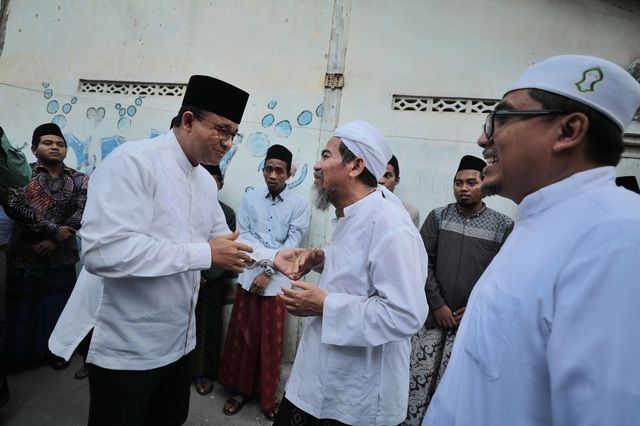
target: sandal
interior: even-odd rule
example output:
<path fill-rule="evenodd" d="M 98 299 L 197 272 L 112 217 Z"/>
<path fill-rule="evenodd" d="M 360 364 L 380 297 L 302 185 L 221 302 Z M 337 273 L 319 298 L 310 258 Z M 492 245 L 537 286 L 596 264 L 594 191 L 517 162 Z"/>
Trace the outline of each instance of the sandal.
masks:
<path fill-rule="evenodd" d="M 52 355 L 49 361 L 51 368 L 55 370 L 60 371 L 65 369 L 70 366 L 70 361 L 65 361 L 64 359 L 54 355 Z"/>
<path fill-rule="evenodd" d="M 203 396 L 210 394 L 213 390 L 213 383 L 206 377 L 201 377 L 193 379 L 195 384 L 196 384 L 196 389 L 199 394 Z M 207 384 L 210 384 L 211 387 L 208 389 L 206 387 Z"/>
<path fill-rule="evenodd" d="M 267 411 L 263 412 L 265 418 L 269 421 L 273 422 L 277 414 L 278 409 L 279 409 L 281 398 L 275 402 L 273 407 Z"/>
<path fill-rule="evenodd" d="M 223 411 L 225 415 L 230 416 L 232 416 L 236 414 L 241 411 L 241 410 L 247 402 L 248 398 L 245 398 L 244 401 L 240 401 L 232 397 L 228 399 L 223 407 Z M 226 408 L 228 403 L 231 406 L 228 408 L 233 409 L 233 412 Z"/>
<path fill-rule="evenodd" d="M 89 368 L 83 365 L 74 375 L 74 379 L 79 380 L 81 380 L 87 378 L 89 375 Z"/>

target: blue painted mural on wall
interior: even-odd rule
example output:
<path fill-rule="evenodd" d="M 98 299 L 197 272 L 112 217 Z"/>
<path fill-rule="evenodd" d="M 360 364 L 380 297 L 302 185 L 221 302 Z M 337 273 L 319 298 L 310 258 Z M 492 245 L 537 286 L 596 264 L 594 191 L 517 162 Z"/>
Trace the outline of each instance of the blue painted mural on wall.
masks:
<path fill-rule="evenodd" d="M 131 129 L 134 117 L 143 103 L 144 96 L 138 96 L 131 105 L 115 102 L 114 107 L 118 114 L 112 115 L 103 107 L 87 106 L 85 115 L 87 120 L 92 124 L 94 129 L 104 121 L 116 119 L 116 128 L 119 133 L 125 133 Z M 88 154 L 93 139 L 91 134 L 83 140 L 71 132 L 64 132 L 65 137 L 77 160 L 77 169 L 90 175 L 98 164 L 99 160 L 95 154 Z M 48 101 L 45 107 L 48 114 L 54 115 L 51 121 L 64 130 L 67 125 L 67 115 L 72 114 L 78 101 L 78 97 L 70 97 L 69 101 L 65 103 L 59 99 L 54 99 L 54 92 L 49 83 L 42 83 L 44 90 L 44 98 Z M 256 157 L 264 157 L 270 145 L 270 140 L 268 134 L 264 132 L 254 132 L 247 137 L 246 146 L 250 154 Z M 275 125 L 276 119 L 274 113 L 267 113 L 263 118 L 261 123 L 263 128 L 267 129 L 271 128 L 274 135 L 280 138 L 288 138 L 294 130 L 289 119 L 281 120 Z M 127 141 L 123 135 L 119 134 L 100 138 L 100 161 L 107 157 L 114 149 Z M 293 188 L 301 184 L 306 178 L 308 171 L 308 167 L 306 163 L 300 167 L 300 158 L 294 158 L 292 166 L 292 177 L 288 187 Z M 229 152 L 222 159 L 220 165 L 223 175 L 245 138 L 244 133 L 238 133 Z M 307 126 L 313 121 L 313 113 L 308 110 L 302 110 L 295 121 L 300 126 Z M 150 138 L 155 138 L 166 132 L 150 128 Z M 272 100 L 267 105 L 268 110 L 275 110 L 278 104 L 276 100 Z M 323 105 L 321 103 L 316 109 L 316 116 L 321 117 Z M 264 159 L 257 170 L 261 171 L 264 166 Z M 29 144 L 25 143 L 21 149 L 27 149 Z M 249 186 L 245 189 L 248 191 L 254 188 Z"/>
<path fill-rule="evenodd" d="M 265 156 L 271 141 L 265 132 L 253 132 L 247 139 L 247 149 L 251 155 L 258 157 Z M 292 133 L 293 129 L 289 120 L 280 120 L 273 128 L 274 135 L 281 138 L 288 138 Z M 296 122 L 301 126 L 307 126 L 313 121 L 313 113 L 308 110 L 303 110 L 298 116 Z M 288 184 L 289 189 L 300 185 L 306 178 L 308 171 L 308 165 L 304 164 L 301 169 L 300 177 Z M 262 127 L 266 129 L 271 127 L 275 121 L 275 117 L 273 113 L 267 113 L 262 119 L 261 123 Z M 292 166 L 292 179 L 294 178 L 298 169 L 297 159 L 294 159 Z M 277 105 L 277 100 L 271 100 L 266 107 L 270 110 L 274 110 Z M 323 111 L 323 103 L 316 108 L 316 115 L 321 118 Z M 258 167 L 258 171 L 262 171 L 264 164 L 264 159 Z M 245 192 L 254 189 L 251 187 L 246 187 Z"/>

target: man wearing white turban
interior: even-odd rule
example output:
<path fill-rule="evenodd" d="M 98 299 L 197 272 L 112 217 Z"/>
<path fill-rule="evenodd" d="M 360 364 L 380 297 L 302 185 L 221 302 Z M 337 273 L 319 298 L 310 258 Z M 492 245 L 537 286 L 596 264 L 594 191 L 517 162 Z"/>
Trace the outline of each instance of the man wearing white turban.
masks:
<path fill-rule="evenodd" d="M 428 313 L 424 288 L 427 258 L 420 236 L 401 202 L 385 188 L 377 185 L 391 156 L 391 151 L 384 138 L 376 129 L 364 121 L 356 120 L 337 129 L 322 152 L 320 161 L 314 166 L 316 205 L 325 211 L 331 203 L 335 208 L 334 231 L 329 245 L 323 249 L 300 250 L 293 274 L 299 278 L 311 269 L 322 274 L 317 287 L 305 282 L 293 282 L 302 292 L 283 287 L 279 297 L 289 312 L 295 315 L 308 317 L 290 378 L 274 425 L 297 425 L 314 424 L 319 420 L 328 425 L 339 424 L 396 424 L 402 421 L 406 413 L 409 377 L 410 337 L 420 329 Z"/>

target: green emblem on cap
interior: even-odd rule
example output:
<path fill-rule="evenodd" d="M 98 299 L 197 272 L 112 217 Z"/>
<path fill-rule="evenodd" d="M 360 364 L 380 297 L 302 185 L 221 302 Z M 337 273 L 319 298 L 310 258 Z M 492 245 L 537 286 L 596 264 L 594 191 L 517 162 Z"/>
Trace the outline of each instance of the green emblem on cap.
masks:
<path fill-rule="evenodd" d="M 604 76 L 603 71 L 598 67 L 588 69 L 583 72 L 582 80 L 576 83 L 575 84 L 580 92 L 593 92 L 595 84 L 603 80 Z"/>

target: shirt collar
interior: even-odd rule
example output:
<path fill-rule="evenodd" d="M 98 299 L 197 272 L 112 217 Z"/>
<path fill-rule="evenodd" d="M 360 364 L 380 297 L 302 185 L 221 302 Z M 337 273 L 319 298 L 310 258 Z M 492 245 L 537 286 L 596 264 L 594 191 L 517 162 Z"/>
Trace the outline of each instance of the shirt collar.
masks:
<path fill-rule="evenodd" d="M 48 173 L 48 170 L 38 161 L 37 160 L 34 164 L 34 170 L 39 170 L 37 171 Z M 63 163 L 63 167 L 60 173 L 64 173 L 71 174 L 71 169 L 69 168 Z"/>
<path fill-rule="evenodd" d="M 179 143 L 175 135 L 173 129 L 164 135 L 172 143 L 171 148 L 173 154 L 178 164 L 185 174 L 186 175 L 193 169 L 200 166 L 199 165 L 193 166 L 190 162 Z"/>
<path fill-rule="evenodd" d="M 605 166 L 577 173 L 565 179 L 545 187 L 525 197 L 518 207 L 518 217 L 522 219 L 532 216 L 544 210 L 571 198 L 582 194 L 598 186 L 605 184 L 610 184 L 615 187 L 615 178 L 616 174 L 614 166 Z"/>
<path fill-rule="evenodd" d="M 474 218 L 479 216 L 483 214 L 486 210 L 486 205 L 483 201 L 482 204 L 482 208 L 477 211 L 473 213 L 472 212 L 471 218 Z M 466 217 L 466 212 L 459 206 L 457 202 L 454 204 L 458 213 L 461 215 Z"/>
<path fill-rule="evenodd" d="M 287 185 L 285 183 L 285 187 L 284 189 L 281 193 L 276 196 L 275 201 L 284 201 L 288 196 L 290 191 Z M 268 189 L 268 188 L 263 189 L 265 190 L 264 198 L 269 198 L 270 200 L 274 200 L 270 193 Z"/>
<path fill-rule="evenodd" d="M 366 205 L 377 197 L 379 198 L 383 196 L 380 191 L 374 191 L 363 198 L 352 204 L 344 208 L 344 218 L 352 216 L 358 213 L 358 211 L 366 207 Z M 336 212 L 336 219 L 339 219 L 337 215 L 337 209 Z"/>

